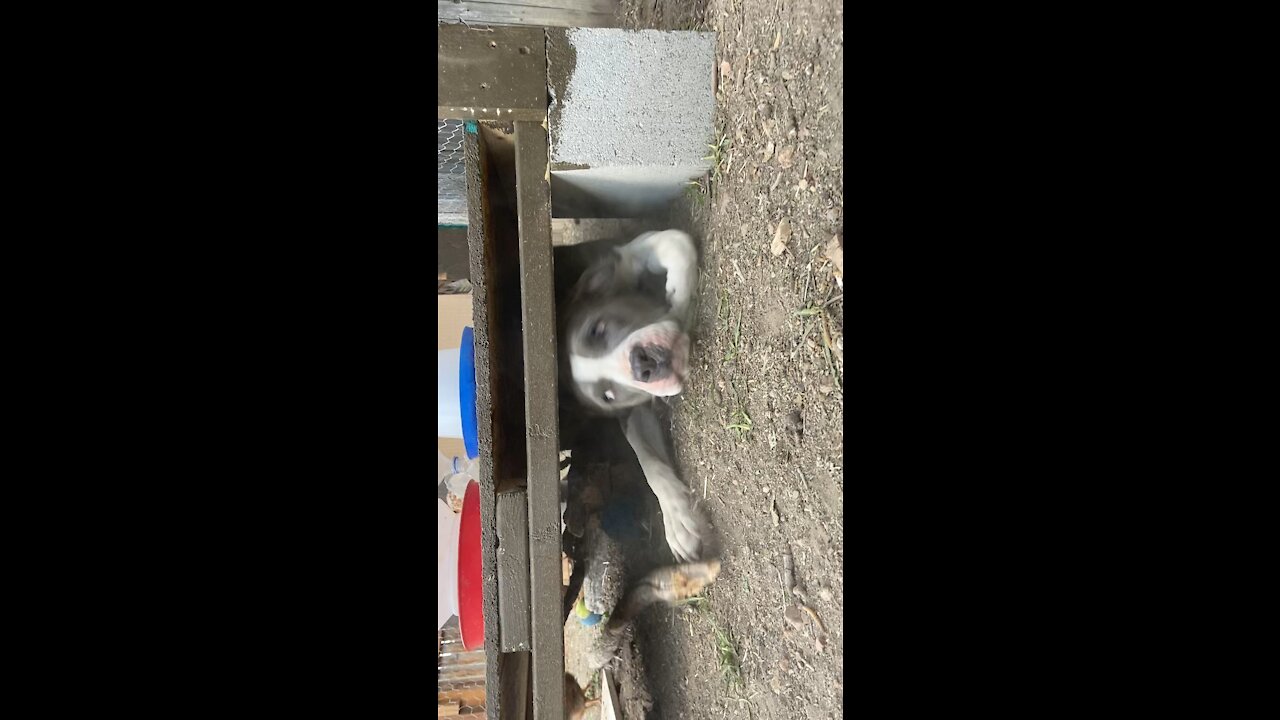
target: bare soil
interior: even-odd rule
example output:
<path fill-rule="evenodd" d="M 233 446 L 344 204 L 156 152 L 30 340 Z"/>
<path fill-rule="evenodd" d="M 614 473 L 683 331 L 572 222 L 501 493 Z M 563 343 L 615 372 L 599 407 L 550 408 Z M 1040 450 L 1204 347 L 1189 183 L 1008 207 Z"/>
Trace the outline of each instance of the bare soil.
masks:
<path fill-rule="evenodd" d="M 676 211 L 702 241 L 701 294 L 694 333 L 694 369 L 684 394 L 672 402 L 675 444 L 683 473 L 719 535 L 725 569 L 702 603 L 648 610 L 637 625 L 637 646 L 643 654 L 655 703 L 651 718 L 843 718 L 843 399 L 843 5 L 836 0 L 621 0 L 625 27 L 717 32 L 717 133 L 716 172 L 684 199 Z M 798 592 L 788 592 L 787 566 L 792 565 Z M 798 603 L 811 608 L 820 625 Z"/>

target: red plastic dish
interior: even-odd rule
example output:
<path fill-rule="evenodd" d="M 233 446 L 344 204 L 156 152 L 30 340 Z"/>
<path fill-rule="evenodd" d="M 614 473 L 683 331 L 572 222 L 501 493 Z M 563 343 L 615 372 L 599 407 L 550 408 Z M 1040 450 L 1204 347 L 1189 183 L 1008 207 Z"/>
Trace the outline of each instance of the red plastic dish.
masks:
<path fill-rule="evenodd" d="M 484 645 L 483 591 L 481 577 L 481 535 L 479 493 L 478 483 L 473 480 L 468 483 L 464 497 L 459 527 L 458 562 L 458 600 L 459 620 L 462 642 L 465 650 L 473 650 Z"/>

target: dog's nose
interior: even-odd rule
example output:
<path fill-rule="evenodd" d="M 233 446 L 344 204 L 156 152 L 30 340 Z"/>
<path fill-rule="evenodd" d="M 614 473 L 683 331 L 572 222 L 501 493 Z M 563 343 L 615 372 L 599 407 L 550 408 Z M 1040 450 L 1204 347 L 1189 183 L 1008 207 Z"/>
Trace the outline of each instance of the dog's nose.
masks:
<path fill-rule="evenodd" d="M 637 345 L 631 350 L 630 361 L 633 377 L 637 381 L 646 383 L 653 382 L 663 379 L 671 374 L 671 349 L 656 345 L 646 346 Z"/>

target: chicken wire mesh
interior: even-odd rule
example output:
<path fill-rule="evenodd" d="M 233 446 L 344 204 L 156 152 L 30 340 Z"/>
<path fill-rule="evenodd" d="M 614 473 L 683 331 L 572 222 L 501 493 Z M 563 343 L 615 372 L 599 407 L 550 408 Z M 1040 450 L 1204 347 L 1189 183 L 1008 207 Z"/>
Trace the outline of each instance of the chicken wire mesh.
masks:
<path fill-rule="evenodd" d="M 465 163 L 463 146 L 464 138 L 464 125 L 462 120 L 438 120 L 438 225 L 467 225 L 467 213 Z"/>
<path fill-rule="evenodd" d="M 438 663 L 438 717 L 485 717 L 485 657 L 483 649 L 468 651 L 463 647 L 456 619 L 452 619 L 440 632 Z"/>

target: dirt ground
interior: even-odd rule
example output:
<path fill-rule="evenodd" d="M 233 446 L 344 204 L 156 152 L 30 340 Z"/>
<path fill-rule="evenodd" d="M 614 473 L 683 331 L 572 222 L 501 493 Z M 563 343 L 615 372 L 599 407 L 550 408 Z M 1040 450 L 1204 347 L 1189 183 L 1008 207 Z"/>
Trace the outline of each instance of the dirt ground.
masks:
<path fill-rule="evenodd" d="M 694 368 L 684 394 L 673 401 L 674 435 L 682 470 L 723 543 L 724 571 L 701 603 L 647 611 L 637 626 L 637 642 L 645 657 L 655 701 L 653 718 L 843 718 L 843 401 L 843 5 L 837 0 L 623 0 L 621 10 L 626 28 L 717 31 L 718 87 L 713 177 L 688 193 L 679 210 L 702 242 L 701 295 L 694 335 Z M 792 564 L 797 592 L 788 592 L 785 574 Z"/>

